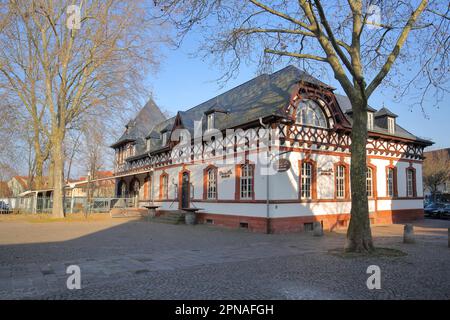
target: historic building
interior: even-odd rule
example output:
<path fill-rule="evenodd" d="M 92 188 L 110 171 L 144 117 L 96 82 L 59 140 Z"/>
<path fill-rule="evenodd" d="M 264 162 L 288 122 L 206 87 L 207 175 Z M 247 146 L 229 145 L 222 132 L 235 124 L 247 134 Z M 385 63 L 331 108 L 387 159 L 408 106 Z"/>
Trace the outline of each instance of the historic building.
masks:
<path fill-rule="evenodd" d="M 347 97 L 333 93 L 333 88 L 291 65 L 270 75 L 264 74 L 188 110 L 178 112 L 176 116 L 167 120 L 151 100 L 134 119 L 127 124 L 125 134 L 112 146 L 116 153 L 115 171 L 117 196 L 131 199 L 136 208 L 152 203 L 161 206 L 161 212 L 188 207 L 202 208 L 198 215 L 198 222 L 265 232 L 280 232 L 304 230 L 311 227 L 313 221 L 322 221 L 325 230 L 347 225 L 351 206 L 350 193 L 350 154 L 352 119 L 351 105 Z M 397 124 L 397 116 L 384 107 L 379 110 L 369 107 L 368 111 L 367 176 L 367 194 L 369 198 L 371 223 L 389 223 L 423 217 L 422 163 L 424 147 L 432 143 L 414 136 Z"/>

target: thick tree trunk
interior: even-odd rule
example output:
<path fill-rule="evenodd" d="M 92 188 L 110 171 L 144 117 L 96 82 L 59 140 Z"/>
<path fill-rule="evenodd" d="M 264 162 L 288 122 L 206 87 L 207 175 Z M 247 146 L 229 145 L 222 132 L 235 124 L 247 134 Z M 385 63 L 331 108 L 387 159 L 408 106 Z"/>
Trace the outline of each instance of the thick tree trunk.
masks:
<path fill-rule="evenodd" d="M 64 189 L 63 191 L 64 183 L 64 166 L 63 143 L 63 135 L 58 133 L 53 136 L 51 140 L 52 146 L 53 174 L 53 182 L 54 186 L 52 215 L 56 218 L 62 218 L 65 216 L 63 203 L 64 199 Z"/>
<path fill-rule="evenodd" d="M 351 137 L 351 168 L 350 172 L 351 184 L 351 218 L 347 234 L 347 241 L 345 250 L 351 252 L 369 252 L 374 249 L 372 240 L 369 217 L 368 204 L 368 200 L 366 192 L 366 172 L 367 168 L 366 157 L 367 129 L 367 103 L 361 98 L 352 100 L 353 118 L 353 123 Z"/>

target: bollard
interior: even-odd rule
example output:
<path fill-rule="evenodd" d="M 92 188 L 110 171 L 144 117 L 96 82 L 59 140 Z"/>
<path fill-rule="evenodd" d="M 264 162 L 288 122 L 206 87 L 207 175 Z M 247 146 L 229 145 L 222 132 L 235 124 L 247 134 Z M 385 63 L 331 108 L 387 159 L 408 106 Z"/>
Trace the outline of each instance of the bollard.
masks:
<path fill-rule="evenodd" d="M 406 224 L 404 227 L 404 232 L 403 241 L 404 243 L 408 243 L 410 244 L 415 243 L 414 230 L 414 229 L 412 224 Z"/>
<path fill-rule="evenodd" d="M 316 236 L 323 236 L 323 228 L 321 222 L 314 222 L 313 225 L 313 235 Z"/>

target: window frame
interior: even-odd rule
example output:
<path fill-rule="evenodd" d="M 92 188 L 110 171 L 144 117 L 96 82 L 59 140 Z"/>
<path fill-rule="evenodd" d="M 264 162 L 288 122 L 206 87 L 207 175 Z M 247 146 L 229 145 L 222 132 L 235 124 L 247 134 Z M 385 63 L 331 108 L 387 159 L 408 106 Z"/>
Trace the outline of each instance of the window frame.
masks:
<path fill-rule="evenodd" d="M 416 182 L 417 184 L 416 175 L 416 169 L 411 166 L 407 168 L 406 169 L 406 197 L 411 198 L 417 197 L 417 187 Z M 411 186 L 410 185 L 410 176 L 408 175 L 411 175 Z M 411 191 L 409 188 L 411 187 Z M 410 190 L 411 192 L 411 193 L 409 192 Z"/>
<path fill-rule="evenodd" d="M 369 111 L 368 113 L 367 111 L 367 129 L 369 130 L 373 130 L 374 128 L 374 113 Z"/>
<path fill-rule="evenodd" d="M 388 132 L 392 134 L 396 133 L 395 132 L 395 119 L 392 117 L 387 117 L 387 124 Z"/>
<path fill-rule="evenodd" d="M 235 200 L 250 201 L 255 199 L 255 186 L 254 182 L 255 172 L 255 165 L 247 161 L 247 162 L 239 164 L 235 166 L 235 173 L 236 178 L 235 189 Z M 244 179 L 246 179 L 246 185 L 251 187 L 249 192 L 247 188 L 247 196 L 243 197 L 242 194 L 242 188 Z M 250 169 L 251 175 L 246 176 L 242 176 L 244 166 L 246 166 Z"/>
<path fill-rule="evenodd" d="M 349 200 L 350 196 L 349 173 L 349 165 L 342 160 L 339 162 L 334 164 L 334 195 L 336 200 Z M 342 181 L 343 190 L 343 194 L 342 196 L 338 194 L 338 181 Z M 343 177 L 338 177 L 338 174 L 340 169 L 338 168 L 343 168 Z"/>
<path fill-rule="evenodd" d="M 203 171 L 203 199 L 206 200 L 213 201 L 218 199 L 218 169 L 217 167 L 213 165 L 208 165 Z M 210 174 L 212 174 L 215 180 L 215 194 L 212 198 L 210 191 L 211 186 L 210 185 L 211 181 L 210 178 Z"/>
<path fill-rule="evenodd" d="M 300 200 L 307 201 L 313 200 L 317 199 L 317 184 L 316 167 L 316 163 L 313 159 L 305 158 L 307 159 L 300 160 L 298 164 L 299 174 L 299 192 L 298 196 Z M 304 186 L 308 179 L 309 181 L 309 196 L 304 196 Z M 309 174 L 305 179 L 304 173 L 305 173 L 304 169 L 304 165 L 309 165 L 310 170 Z"/>
<path fill-rule="evenodd" d="M 392 198 L 396 198 L 398 195 L 397 176 L 397 169 L 395 166 L 391 165 L 387 166 L 386 167 L 386 175 L 385 179 L 386 185 L 386 197 Z M 392 192 L 388 192 L 391 191 L 389 188 L 389 172 L 392 170 Z"/>
<path fill-rule="evenodd" d="M 168 200 L 169 188 L 169 175 L 165 172 L 163 172 L 160 176 L 160 186 L 159 199 L 162 200 Z"/>

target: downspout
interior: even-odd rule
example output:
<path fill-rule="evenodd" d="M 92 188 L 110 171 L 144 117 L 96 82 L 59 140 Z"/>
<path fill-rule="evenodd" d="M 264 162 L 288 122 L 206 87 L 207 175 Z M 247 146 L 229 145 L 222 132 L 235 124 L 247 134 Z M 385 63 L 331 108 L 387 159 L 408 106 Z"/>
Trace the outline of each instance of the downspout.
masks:
<path fill-rule="evenodd" d="M 266 182 L 266 234 L 270 234 L 271 233 L 270 222 L 270 197 L 269 193 L 270 189 L 270 182 L 269 167 L 271 160 L 269 161 L 270 157 L 269 144 L 270 139 L 267 139 L 267 143 L 266 150 L 267 161 Z M 268 125 L 263 123 L 261 116 L 259 119 L 260 124 L 266 129 L 268 128 Z"/>

